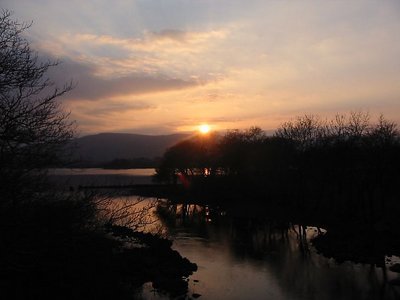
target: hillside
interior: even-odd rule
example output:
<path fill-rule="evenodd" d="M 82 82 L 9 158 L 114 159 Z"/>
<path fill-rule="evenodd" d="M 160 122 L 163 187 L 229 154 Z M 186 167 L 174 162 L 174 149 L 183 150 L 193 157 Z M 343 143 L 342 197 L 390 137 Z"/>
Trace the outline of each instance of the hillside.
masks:
<path fill-rule="evenodd" d="M 132 134 L 122 133 L 100 133 L 100 134 L 84 136 L 75 140 L 76 146 L 76 159 L 82 162 L 90 162 L 92 163 L 107 162 L 117 159 L 147 158 L 151 159 L 162 156 L 165 150 L 169 147 L 190 136 L 187 134 L 182 134 L 160 135 L 155 136 L 151 135 Z"/>

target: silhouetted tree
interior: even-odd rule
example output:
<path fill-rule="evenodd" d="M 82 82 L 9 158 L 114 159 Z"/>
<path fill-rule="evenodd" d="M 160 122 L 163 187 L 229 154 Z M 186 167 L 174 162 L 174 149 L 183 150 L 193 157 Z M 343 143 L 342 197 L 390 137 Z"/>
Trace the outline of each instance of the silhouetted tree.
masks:
<path fill-rule="evenodd" d="M 399 168 L 400 148 L 399 134 L 394 123 L 386 120 L 383 116 L 378 117 L 378 123 L 373 123 L 368 113 L 360 112 L 352 112 L 347 115 L 336 115 L 333 120 L 322 121 L 315 117 L 299 117 L 294 121 L 284 123 L 276 132 L 276 136 L 292 141 L 296 144 L 297 149 L 294 164 L 298 175 L 296 181 L 290 184 L 295 184 L 308 203 L 306 206 L 310 207 L 310 203 L 320 206 L 350 217 L 356 214 L 362 215 L 367 220 L 377 219 L 377 215 L 382 214 L 388 200 L 396 195 L 394 182 L 399 178 L 395 170 Z"/>
<path fill-rule="evenodd" d="M 332 212 L 350 217 L 356 213 L 367 220 L 371 220 L 381 216 L 388 207 L 393 207 L 395 197 L 399 194 L 396 190 L 396 181 L 400 178 L 397 171 L 400 167 L 400 138 L 395 124 L 380 116 L 377 123 L 373 123 L 368 113 L 360 112 L 352 112 L 346 115 L 337 115 L 330 120 L 311 115 L 305 115 L 284 123 L 273 136 L 266 136 L 260 128 L 254 127 L 247 130 L 231 130 L 218 138 L 213 146 L 209 147 L 212 151 L 204 151 L 204 146 L 195 139 L 188 140 L 171 147 L 164 155 L 163 162 L 157 171 L 159 175 L 168 175 L 164 178 L 172 178 L 179 173 L 199 178 L 203 176 L 202 169 L 211 166 L 216 176 L 211 180 L 198 182 L 207 186 L 207 191 L 225 190 L 231 195 L 251 195 L 256 198 L 277 201 L 287 199 L 286 205 L 294 207 L 304 212 Z"/>
<path fill-rule="evenodd" d="M 288 121 L 282 124 L 280 128 L 278 128 L 274 135 L 281 138 L 285 139 L 290 140 L 296 143 L 299 149 L 304 150 L 314 145 L 327 135 L 326 124 L 318 117 L 314 115 L 306 115 L 297 117 L 294 121 Z"/>
<path fill-rule="evenodd" d="M 228 131 L 224 136 L 222 136 L 218 144 L 218 164 L 224 175 L 235 175 L 242 174 L 251 170 L 254 170 L 254 167 L 260 163 L 260 160 L 263 155 L 262 146 L 266 139 L 266 135 L 262 129 L 258 127 L 250 127 L 249 129 L 241 131 L 237 129 Z"/>
<path fill-rule="evenodd" d="M 69 114 L 64 111 L 56 99 L 73 88 L 71 84 L 67 84 L 60 88 L 55 87 L 53 82 L 45 75 L 51 67 L 57 66 L 58 62 L 46 61 L 41 61 L 36 52 L 31 49 L 28 41 L 23 35 L 24 31 L 29 28 L 30 24 L 21 23 L 12 19 L 10 11 L 2 10 L 0 17 L 0 178 L 2 189 L 12 187 L 21 195 L 21 188 L 30 184 L 36 184 L 32 179 L 32 175 L 37 174 L 41 170 L 58 162 L 66 144 L 73 136 L 74 132 L 72 123 L 68 118 Z"/>
<path fill-rule="evenodd" d="M 205 136 L 201 135 L 195 136 L 180 142 L 166 150 L 159 167 L 156 169 L 157 173 L 156 178 L 161 181 L 175 181 L 177 175 L 190 176 L 207 176 L 215 173 L 215 160 L 218 155 L 216 151 L 218 136 L 215 134 L 210 134 Z"/>

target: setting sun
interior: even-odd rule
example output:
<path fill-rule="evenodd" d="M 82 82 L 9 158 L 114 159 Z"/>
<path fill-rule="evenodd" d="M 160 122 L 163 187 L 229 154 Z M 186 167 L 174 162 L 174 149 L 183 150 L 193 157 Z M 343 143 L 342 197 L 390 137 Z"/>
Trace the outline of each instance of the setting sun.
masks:
<path fill-rule="evenodd" d="M 203 124 L 199 126 L 199 129 L 200 133 L 205 134 L 207 134 L 210 130 L 210 126 L 207 124 Z"/>

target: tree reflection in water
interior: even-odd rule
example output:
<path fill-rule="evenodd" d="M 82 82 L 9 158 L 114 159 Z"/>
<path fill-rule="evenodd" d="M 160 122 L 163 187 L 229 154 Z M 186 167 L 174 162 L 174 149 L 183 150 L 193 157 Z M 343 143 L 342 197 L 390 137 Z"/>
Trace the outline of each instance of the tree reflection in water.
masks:
<path fill-rule="evenodd" d="M 399 276 L 395 273 L 369 264 L 356 264 L 348 261 L 340 264 L 317 253 L 310 240 L 326 231 L 315 227 L 293 224 L 288 221 L 280 221 L 270 219 L 230 216 L 220 209 L 203 205 L 162 202 L 157 210 L 170 235 L 174 240 L 174 247 L 182 254 L 198 264 L 199 269 L 192 277 L 199 282 L 191 281 L 190 286 L 193 292 L 199 293 L 207 299 L 262 299 L 266 298 L 277 299 L 398 299 L 400 295 L 400 288 L 390 283 Z"/>

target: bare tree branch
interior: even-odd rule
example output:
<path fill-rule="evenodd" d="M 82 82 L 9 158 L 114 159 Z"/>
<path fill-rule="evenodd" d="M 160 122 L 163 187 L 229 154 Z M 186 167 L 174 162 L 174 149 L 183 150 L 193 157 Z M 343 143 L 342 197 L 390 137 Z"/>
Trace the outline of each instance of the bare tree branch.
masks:
<path fill-rule="evenodd" d="M 11 18 L 11 13 L 3 9 L 0 13 L 0 171 L 0 178 L 3 187 L 7 188 L 11 186 L 15 187 L 19 184 L 21 189 L 28 183 L 23 178 L 27 177 L 27 173 L 39 173 L 48 167 L 57 164 L 62 160 L 65 146 L 74 135 L 74 123 L 69 120 L 69 113 L 65 112 L 58 99 L 61 96 L 73 88 L 73 82 L 67 83 L 61 87 L 57 87 L 46 75 L 49 69 L 58 65 L 58 61 L 52 61 L 40 62 L 37 53 L 30 48 L 30 44 L 22 34 L 30 27 L 32 23 L 21 23 Z"/>

